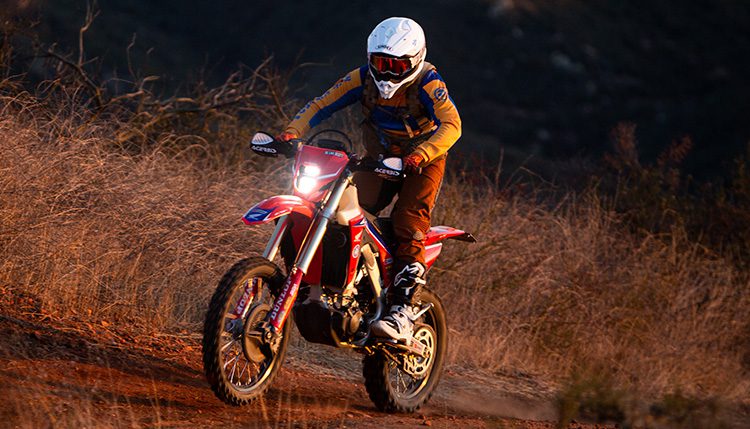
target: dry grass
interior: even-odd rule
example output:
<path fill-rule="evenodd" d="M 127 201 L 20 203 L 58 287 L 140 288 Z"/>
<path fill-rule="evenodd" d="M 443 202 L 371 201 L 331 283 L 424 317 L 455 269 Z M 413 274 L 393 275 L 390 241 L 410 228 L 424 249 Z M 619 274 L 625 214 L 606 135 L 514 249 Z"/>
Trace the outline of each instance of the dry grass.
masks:
<path fill-rule="evenodd" d="M 718 397 L 730 400 L 747 401 L 750 316 L 750 286 L 746 273 L 738 272 L 734 265 L 689 240 L 685 232 L 677 228 L 668 234 L 632 233 L 620 216 L 609 210 L 593 193 L 571 194 L 556 207 L 543 206 L 526 198 L 507 198 L 489 186 L 478 191 L 454 180 L 445 186 L 435 214 L 437 223 L 455 224 L 475 233 L 481 243 L 472 246 L 450 245 L 429 279 L 448 305 L 452 330 L 451 361 L 505 372 L 518 372 L 560 381 L 568 374 L 582 374 L 590 379 L 604 379 L 619 390 L 655 398 L 666 392 L 679 392 L 689 397 Z M 634 398 L 622 397 L 623 403 Z"/>
<path fill-rule="evenodd" d="M 679 227 L 661 235 L 635 233 L 592 192 L 569 196 L 555 206 L 535 203 L 532 198 L 510 197 L 489 183 L 478 186 L 453 176 L 444 186 L 433 223 L 453 225 L 473 232 L 481 241 L 474 246 L 451 242 L 428 280 L 447 303 L 452 331 L 450 361 L 455 365 L 537 376 L 560 382 L 573 372 L 602 373 L 621 389 L 653 397 L 676 391 L 695 397 L 718 397 L 733 401 L 747 401 L 750 318 L 750 289 L 746 273 L 691 241 Z M 288 176 L 283 162 L 274 164 L 209 162 L 204 155 L 212 151 L 206 142 L 175 151 L 171 135 L 134 154 L 114 146 L 112 137 L 132 125 L 80 111 L 74 97 L 46 105 L 18 92 L 0 102 L 0 284 L 37 297 L 43 312 L 85 319 L 135 324 L 153 329 L 196 329 L 200 324 L 208 297 L 221 274 L 233 261 L 262 248 L 266 230 L 245 228 L 238 219 L 255 200 L 283 191 Z"/>
<path fill-rule="evenodd" d="M 275 171 L 248 173 L 248 168 L 209 168 L 188 151 L 174 153 L 159 144 L 136 156 L 112 149 L 111 137 L 118 126 L 109 121 L 88 122 L 88 117 L 67 111 L 66 106 L 54 113 L 15 99 L 5 101 L 0 119 L 0 221 L 1 283 L 39 296 L 46 312 L 89 316 L 95 319 L 128 320 L 160 328 L 200 322 L 205 303 L 218 277 L 231 262 L 258 248 L 261 231 L 243 228 L 240 217 L 256 198 L 279 192 Z"/>

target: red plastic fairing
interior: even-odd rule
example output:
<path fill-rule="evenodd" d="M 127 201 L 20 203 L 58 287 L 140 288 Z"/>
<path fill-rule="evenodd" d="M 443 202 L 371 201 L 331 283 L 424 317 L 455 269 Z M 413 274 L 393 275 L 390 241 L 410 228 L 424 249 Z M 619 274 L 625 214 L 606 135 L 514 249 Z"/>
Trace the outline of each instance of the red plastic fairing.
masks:
<path fill-rule="evenodd" d="M 450 227 L 446 226 L 434 226 L 436 227 L 431 227 L 426 236 L 425 243 L 425 247 L 435 243 L 443 240 L 449 238 L 465 235 L 466 233 L 465 231 Z"/>
<path fill-rule="evenodd" d="M 312 202 L 319 202 L 327 194 L 328 186 L 338 178 L 350 159 L 344 152 L 305 145 L 296 155 L 294 167 L 294 193 Z M 316 183 L 313 189 L 308 192 L 301 192 L 297 187 L 302 167 L 313 167 L 317 170 L 318 174 L 312 177 L 315 179 Z"/>
<path fill-rule="evenodd" d="M 429 245 L 425 247 L 425 262 L 428 269 L 432 266 L 437 259 L 442 249 L 442 243 L 434 243 L 436 244 Z"/>
<path fill-rule="evenodd" d="M 277 218 L 292 212 L 296 212 L 306 216 L 312 218 L 313 214 L 313 205 L 299 197 L 291 195 L 279 195 L 265 199 L 249 209 L 247 213 L 242 217 L 244 223 L 248 225 L 256 225 L 269 222 Z"/>
<path fill-rule="evenodd" d="M 383 288 L 386 289 L 390 287 L 392 283 L 391 269 L 390 268 L 394 261 L 392 256 L 383 238 L 379 235 L 374 227 L 366 220 L 366 229 L 367 233 L 373 240 L 377 247 L 377 250 L 379 254 L 379 258 L 381 269 L 381 279 L 383 284 Z"/>
<path fill-rule="evenodd" d="M 361 214 L 349 221 L 351 250 L 347 274 L 346 284 L 349 284 L 354 279 L 356 272 L 360 255 L 361 247 L 361 243 L 363 238 L 366 222 L 364 216 Z"/>

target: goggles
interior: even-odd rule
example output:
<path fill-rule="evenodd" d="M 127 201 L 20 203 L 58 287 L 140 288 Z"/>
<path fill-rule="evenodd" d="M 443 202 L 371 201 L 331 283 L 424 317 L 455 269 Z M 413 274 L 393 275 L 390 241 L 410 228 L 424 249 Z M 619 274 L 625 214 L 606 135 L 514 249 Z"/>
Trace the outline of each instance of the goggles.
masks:
<path fill-rule="evenodd" d="M 397 78 L 405 76 L 413 69 L 412 58 L 399 58 L 375 54 L 371 54 L 369 60 L 370 66 L 376 73 L 384 75 L 389 74 Z"/>

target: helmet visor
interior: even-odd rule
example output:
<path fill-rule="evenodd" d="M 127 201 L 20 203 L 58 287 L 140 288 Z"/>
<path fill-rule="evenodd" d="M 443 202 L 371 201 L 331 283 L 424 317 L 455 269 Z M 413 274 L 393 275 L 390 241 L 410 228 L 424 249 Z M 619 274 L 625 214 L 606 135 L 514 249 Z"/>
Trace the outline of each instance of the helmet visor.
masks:
<path fill-rule="evenodd" d="M 378 54 L 371 54 L 369 62 L 371 68 L 375 74 L 383 76 L 391 75 L 391 78 L 399 79 L 407 76 L 413 70 L 412 58 L 399 58 Z"/>

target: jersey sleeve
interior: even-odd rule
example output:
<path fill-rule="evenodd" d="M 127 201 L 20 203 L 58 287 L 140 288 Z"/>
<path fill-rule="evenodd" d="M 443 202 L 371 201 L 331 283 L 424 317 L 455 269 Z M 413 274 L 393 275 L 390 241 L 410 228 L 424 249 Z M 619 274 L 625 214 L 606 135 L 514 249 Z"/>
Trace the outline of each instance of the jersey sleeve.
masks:
<path fill-rule="evenodd" d="M 438 127 L 431 137 L 416 147 L 415 152 L 421 155 L 427 163 L 446 153 L 461 136 L 462 128 L 461 120 L 457 109 L 449 94 L 445 83 L 441 77 L 436 71 L 431 71 L 422 81 L 422 87 L 419 93 L 420 100 L 425 106 Z"/>
<path fill-rule="evenodd" d="M 292 132 L 299 136 L 303 135 L 339 110 L 361 100 L 363 92 L 363 70 L 367 68 L 364 66 L 350 72 L 336 82 L 333 86 L 320 96 L 315 98 L 306 104 L 295 116 L 286 128 L 286 132 Z"/>

